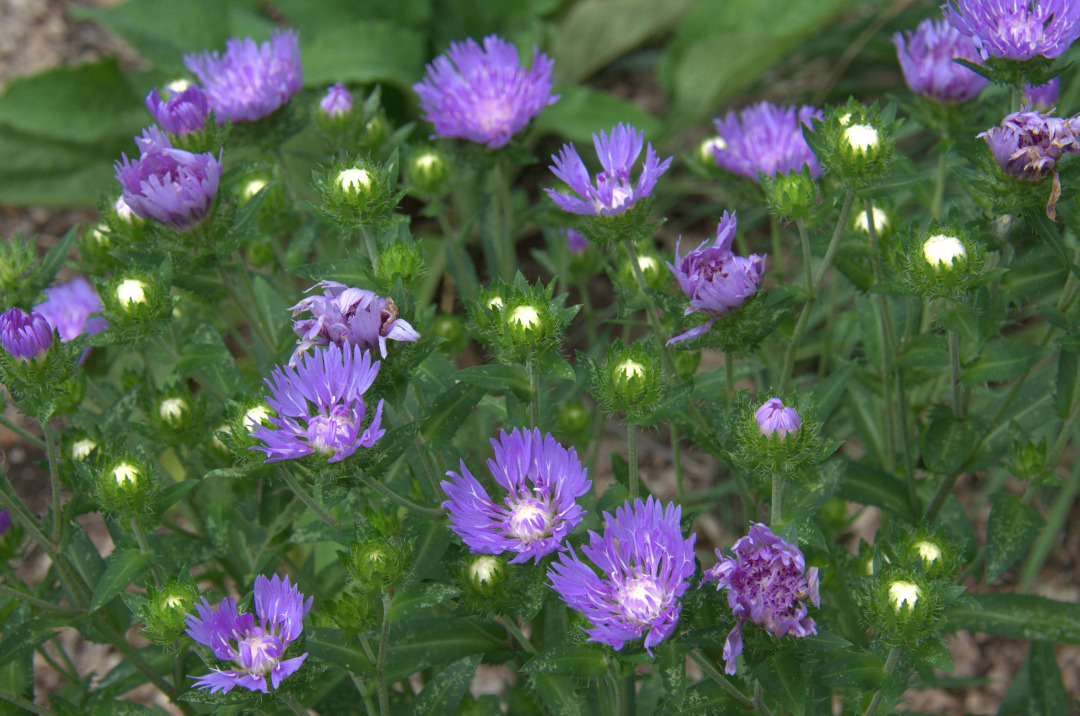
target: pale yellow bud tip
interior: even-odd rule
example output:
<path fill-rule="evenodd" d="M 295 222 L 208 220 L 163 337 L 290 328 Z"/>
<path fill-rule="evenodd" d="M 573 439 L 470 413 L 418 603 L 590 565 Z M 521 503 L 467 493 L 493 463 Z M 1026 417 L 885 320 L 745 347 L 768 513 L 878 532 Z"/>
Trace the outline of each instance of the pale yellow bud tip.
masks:
<path fill-rule="evenodd" d="M 112 472 L 112 476 L 118 485 L 124 485 L 129 483 L 133 485 L 138 482 L 139 472 L 137 468 L 129 463 L 123 462 L 116 466 Z"/>
<path fill-rule="evenodd" d="M 468 573 L 469 577 L 475 584 L 480 585 L 492 582 L 494 577 L 501 568 L 501 563 L 495 557 L 488 555 L 481 555 L 470 564 L 468 568 Z"/>
<path fill-rule="evenodd" d="M 144 281 L 137 279 L 124 279 L 117 287 L 115 293 L 117 299 L 122 305 L 126 307 L 130 304 L 139 304 L 147 302 L 145 294 L 148 287 Z"/>
<path fill-rule="evenodd" d="M 925 258 L 932 265 L 936 267 L 943 263 L 946 268 L 951 268 L 955 261 L 966 256 L 966 249 L 963 243 L 956 237 L 945 235 L 934 235 L 927 239 L 923 248 Z"/>
<path fill-rule="evenodd" d="M 899 611 L 906 607 L 910 609 L 914 608 L 918 600 L 921 595 L 921 591 L 918 586 L 911 582 L 902 580 L 898 580 L 889 585 L 888 592 L 889 599 L 895 609 Z"/>
<path fill-rule="evenodd" d="M 640 363 L 630 359 L 627 359 L 617 366 L 616 372 L 622 374 L 628 379 L 644 377 L 645 370 L 644 366 Z"/>
<path fill-rule="evenodd" d="M 71 456 L 73 460 L 82 461 L 86 459 L 97 446 L 96 442 L 88 438 L 82 438 L 71 445 Z"/>
<path fill-rule="evenodd" d="M 159 415 L 162 420 L 171 423 L 176 423 L 181 419 L 183 414 L 188 408 L 188 404 L 184 399 L 177 397 L 169 398 L 162 401 L 159 406 Z"/>
<path fill-rule="evenodd" d="M 936 562 L 942 558 L 942 549 L 936 544 L 929 541 L 920 541 L 914 545 L 917 552 L 923 561 L 928 564 Z"/>
<path fill-rule="evenodd" d="M 521 327 L 525 329 L 537 329 L 541 327 L 539 311 L 531 305 L 526 304 L 517 307 L 511 312 L 507 323 L 516 323 Z"/>
<path fill-rule="evenodd" d="M 351 168 L 341 171 L 337 176 L 337 182 L 343 190 L 353 193 L 358 193 L 361 189 L 370 190 L 372 183 L 371 175 L 366 170 L 357 168 Z"/>
<path fill-rule="evenodd" d="M 875 233 L 879 235 L 886 231 L 889 227 L 889 219 L 887 213 L 879 207 L 875 206 L 871 209 L 874 225 Z M 863 211 L 857 215 L 854 225 L 856 229 L 866 234 L 870 234 L 869 217 L 867 212 Z"/>
<path fill-rule="evenodd" d="M 861 154 L 865 154 L 879 145 L 879 133 L 875 128 L 869 125 L 861 124 L 854 124 L 845 129 L 843 135 L 846 140 L 852 149 Z"/>

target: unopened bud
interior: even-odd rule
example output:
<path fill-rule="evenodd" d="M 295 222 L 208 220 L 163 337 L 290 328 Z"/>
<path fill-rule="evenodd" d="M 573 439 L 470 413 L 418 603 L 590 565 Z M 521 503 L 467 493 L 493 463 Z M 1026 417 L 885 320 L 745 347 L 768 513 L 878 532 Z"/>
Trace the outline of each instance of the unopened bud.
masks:
<path fill-rule="evenodd" d="M 716 167 L 716 152 L 725 150 L 728 147 L 726 142 L 721 136 L 716 136 L 705 139 L 699 144 L 697 152 L 697 157 L 700 162 L 707 167 Z"/>
<path fill-rule="evenodd" d="M 917 585 L 912 582 L 904 580 L 898 580 L 891 583 L 888 588 L 888 598 L 893 607 L 898 613 L 911 610 L 915 608 L 917 602 L 922 595 L 921 589 Z"/>
<path fill-rule="evenodd" d="M 755 418 L 762 435 L 769 436 L 773 435 L 782 438 L 791 433 L 799 431 L 802 426 L 802 421 L 795 409 L 785 406 L 780 398 L 770 398 L 755 412 Z"/>
<path fill-rule="evenodd" d="M 148 288 L 147 283 L 139 279 L 125 279 L 116 288 L 115 293 L 117 301 L 126 309 L 130 309 L 133 305 L 146 303 L 146 292 Z"/>
<path fill-rule="evenodd" d="M 866 155 L 879 146 L 879 133 L 874 127 L 864 124 L 854 124 L 847 127 L 843 132 L 843 137 L 851 148 L 858 154 Z"/>
<path fill-rule="evenodd" d="M 89 438 L 83 438 L 71 444 L 70 454 L 72 459 L 80 462 L 85 461 L 98 446 L 96 442 Z"/>
<path fill-rule="evenodd" d="M 963 259 L 968 254 L 964 245 L 957 237 L 940 234 L 932 236 L 925 241 L 923 248 L 924 256 L 929 263 L 936 268 L 951 269 L 957 259 Z"/>
<path fill-rule="evenodd" d="M 492 585 L 499 581 L 504 570 L 502 563 L 499 559 L 491 555 L 482 555 L 476 556 L 467 566 L 467 575 L 473 586 L 479 589 Z"/>
<path fill-rule="evenodd" d="M 361 190 L 366 191 L 370 190 L 372 185 L 372 180 L 370 174 L 367 170 L 358 168 L 351 168 L 340 171 L 337 176 L 337 182 L 342 189 L 352 194 L 360 194 Z"/>
<path fill-rule="evenodd" d="M 121 462 L 112 469 L 111 476 L 117 485 L 121 487 L 133 487 L 137 485 L 140 475 L 138 468 L 127 462 Z"/>
<path fill-rule="evenodd" d="M 924 540 L 914 543 L 913 548 L 926 565 L 930 565 L 942 560 L 942 550 L 938 545 L 931 541 Z"/>
<path fill-rule="evenodd" d="M 884 210 L 877 206 L 872 206 L 871 211 L 875 233 L 878 235 L 884 235 L 889 229 L 889 216 Z M 869 235 L 870 231 L 870 225 L 868 213 L 865 210 L 858 213 L 855 217 L 853 224 L 855 229 L 865 234 Z"/>
<path fill-rule="evenodd" d="M 542 324 L 539 311 L 534 306 L 527 304 L 523 304 L 518 306 L 511 311 L 506 321 L 513 327 L 517 327 L 522 330 L 531 331 L 535 331 L 542 328 Z"/>
<path fill-rule="evenodd" d="M 170 397 L 161 401 L 158 409 L 159 417 L 164 421 L 175 427 L 182 422 L 184 415 L 190 407 L 185 399 L 178 397 Z"/>

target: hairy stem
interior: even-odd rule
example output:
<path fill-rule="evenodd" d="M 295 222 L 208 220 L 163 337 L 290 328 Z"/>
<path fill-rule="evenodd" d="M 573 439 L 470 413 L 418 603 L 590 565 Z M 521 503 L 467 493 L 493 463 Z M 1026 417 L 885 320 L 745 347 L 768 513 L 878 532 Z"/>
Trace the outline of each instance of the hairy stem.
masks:
<path fill-rule="evenodd" d="M 362 472 L 358 470 L 356 474 L 358 479 L 364 484 L 397 504 L 420 514 L 432 516 L 441 516 L 446 513 L 440 508 L 431 508 L 420 505 L 400 495 L 381 483 L 372 479 Z"/>
<path fill-rule="evenodd" d="M 630 500 L 638 498 L 639 490 L 638 457 L 637 432 L 637 425 L 628 422 L 627 427 L 628 463 L 628 484 Z"/>
<path fill-rule="evenodd" d="M 307 489 L 298 482 L 288 469 L 282 467 L 278 472 L 292 491 L 309 509 L 334 531 L 340 532 L 344 531 L 343 527 L 328 513 L 320 506 L 308 492 Z"/>
<path fill-rule="evenodd" d="M 531 654 L 537 654 L 538 652 L 529 639 L 518 626 L 513 616 L 507 615 L 503 615 L 501 620 L 506 630 L 523 648 Z"/>
<path fill-rule="evenodd" d="M 388 648 L 390 622 L 388 616 L 391 605 L 391 594 L 385 594 L 382 598 L 383 614 L 378 651 L 376 668 L 377 674 L 378 694 L 381 716 L 390 716 L 389 698 L 385 664 Z"/>

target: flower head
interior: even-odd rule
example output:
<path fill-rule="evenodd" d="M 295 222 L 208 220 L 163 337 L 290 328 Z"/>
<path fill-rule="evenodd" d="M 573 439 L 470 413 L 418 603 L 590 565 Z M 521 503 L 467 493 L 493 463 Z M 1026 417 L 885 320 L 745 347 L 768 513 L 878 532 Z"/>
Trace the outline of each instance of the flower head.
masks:
<path fill-rule="evenodd" d="M 501 431 L 498 440 L 491 439 L 495 459 L 488 460 L 488 467 L 497 484 L 507 492 L 500 505 L 493 501 L 461 461 L 461 473 L 448 472 L 449 481 L 442 481 L 441 486 L 449 499 L 442 504 L 450 516 L 450 527 L 475 553 L 486 554 L 517 553 L 509 563 L 521 563 L 533 558 L 534 562 L 563 547 L 563 540 L 581 520 L 584 513 L 575 500 L 589 490 L 591 484 L 574 448 L 566 449 L 549 434 L 542 436 L 538 428 L 530 432 L 515 429 L 511 434 Z"/>
<path fill-rule="evenodd" d="M 638 201 L 651 195 L 657 179 L 670 167 L 672 157 L 660 162 L 650 142 L 646 147 L 645 163 L 635 186 L 631 181 L 630 172 L 642 151 L 644 134 L 625 124 L 619 124 L 607 135 L 603 130 L 593 135 L 594 147 L 604 170 L 596 175 L 595 187 L 575 147 L 571 144 L 565 144 L 559 154 L 551 156 L 554 164 L 550 169 L 576 193 L 578 197 L 558 192 L 550 188 L 544 189 L 555 203 L 565 211 L 578 214 L 611 216 L 619 214 L 629 209 Z"/>
<path fill-rule="evenodd" d="M 738 540 L 733 547 L 734 557 L 725 557 L 718 548 L 716 552 L 721 561 L 705 572 L 704 581 L 717 580 L 717 589 L 726 588 L 728 605 L 739 621 L 728 635 L 723 652 L 726 663 L 725 672 L 731 674 L 736 673 L 736 659 L 743 649 L 741 628 L 748 618 L 780 638 L 789 633 L 798 637 L 816 634 L 816 623 L 809 617 L 805 600 L 809 599 L 815 606 L 820 606 L 819 586 L 817 568 L 806 569 L 804 556 L 798 548 L 775 535 L 764 524 L 752 523 L 749 535 Z"/>
<path fill-rule="evenodd" d="M 912 91 L 943 104 L 963 103 L 972 99 L 989 83 L 987 79 L 953 60 L 957 58 L 977 63 L 980 59 L 979 52 L 974 41 L 951 25 L 941 20 L 926 19 L 912 32 L 894 34 L 893 41 L 905 80 Z"/>
<path fill-rule="evenodd" d="M 984 138 L 1003 172 L 1018 179 L 1038 181 L 1055 172 L 1056 162 L 1064 152 L 1075 152 L 1080 151 L 1076 130 L 1070 121 L 1032 110 L 1023 110 L 1006 116 L 1000 125 L 979 134 L 978 137 Z"/>
<path fill-rule="evenodd" d="M 203 130 L 210 111 L 209 101 L 204 91 L 196 86 L 191 86 L 181 93 L 173 95 L 166 100 L 162 100 L 156 88 L 147 95 L 145 103 L 147 109 L 165 132 L 181 136 Z"/>
<path fill-rule="evenodd" d="M 21 361 L 29 361 L 45 355 L 54 344 L 54 329 L 43 315 L 35 311 L 27 313 L 16 307 L 14 307 L 0 315 L 0 344 L 9 355 Z"/>
<path fill-rule="evenodd" d="M 304 354 L 298 367 L 278 367 L 266 382 L 272 394 L 266 401 L 278 414 L 267 418 L 271 426 L 258 425 L 249 431 L 252 437 L 265 443 L 249 448 L 265 452 L 268 462 L 304 457 L 316 452 L 328 458 L 327 462 L 338 462 L 352 455 L 358 447 L 371 447 L 386 432 L 380 428 L 383 403 L 381 399 L 369 426 L 362 427 L 367 413 L 363 395 L 377 376 L 381 364 L 377 361 L 373 363 L 370 354 L 359 346 L 330 344 L 327 348 Z"/>
<path fill-rule="evenodd" d="M 711 147 L 717 166 L 757 181 L 759 172 L 772 176 L 801 170 L 804 164 L 808 166 L 813 177 L 819 177 L 822 171 L 817 159 L 804 139 L 802 126 L 811 127 L 811 118 L 824 119 L 821 111 L 811 106 L 778 106 L 764 101 L 745 108 L 738 112 L 731 111 L 725 117 L 714 120 L 720 141 Z"/>
<path fill-rule="evenodd" d="M 339 82 L 329 87 L 325 95 L 320 101 L 319 106 L 319 110 L 323 113 L 331 117 L 340 117 L 349 114 L 352 110 L 354 102 L 353 96 L 344 85 Z"/>
<path fill-rule="evenodd" d="M 196 687 L 226 693 L 237 686 L 268 695 L 267 674 L 272 688 L 276 690 L 284 679 L 299 670 L 308 653 L 286 660 L 281 660 L 288 648 L 302 633 L 304 619 L 311 607 L 313 598 L 305 598 L 287 577 L 283 580 L 275 575 L 271 580 L 259 574 L 254 583 L 254 614 L 238 613 L 236 603 L 228 597 L 215 609 L 211 609 L 205 598 L 195 606 L 198 617 L 186 614 L 187 626 L 186 633 L 195 641 L 209 648 L 219 660 L 234 662 L 238 668 L 227 670 L 213 669 L 195 682 Z"/>
<path fill-rule="evenodd" d="M 34 306 L 33 310 L 43 316 L 50 325 L 56 328 L 62 342 L 68 342 L 84 333 L 95 334 L 105 329 L 109 323 L 105 318 L 98 316 L 90 317 L 103 309 L 102 301 L 94 289 L 86 279 L 79 277 L 69 282 L 56 285 L 46 289 L 47 300 Z"/>
<path fill-rule="evenodd" d="M 382 357 L 387 357 L 387 340 L 414 342 L 419 339 L 419 334 L 408 322 L 398 317 L 398 310 L 392 299 L 380 297 L 370 290 L 349 287 L 334 281 L 324 280 L 308 289 L 323 288 L 324 294 L 304 298 L 291 308 L 293 317 L 308 311 L 311 317 L 294 321 L 294 332 L 300 337 L 289 365 L 295 365 L 297 358 L 312 346 L 336 345 L 346 347 L 353 345 L 366 349 L 378 346 Z"/>
<path fill-rule="evenodd" d="M 690 301 L 685 316 L 699 310 L 711 315 L 708 322 L 668 341 L 668 344 L 697 337 L 708 332 L 717 318 L 738 309 L 747 299 L 754 295 L 762 283 L 765 267 L 765 256 L 755 254 L 747 258 L 734 255 L 731 249 L 737 226 L 736 217 L 725 212 L 718 226 L 717 238 L 711 244 L 707 241 L 686 255 L 680 257 L 678 244 L 674 263 L 667 264 Z"/>
<path fill-rule="evenodd" d="M 203 85 L 212 108 L 219 124 L 229 120 L 236 122 L 252 122 L 265 117 L 284 105 L 302 87 L 302 72 L 298 42 L 298 34 L 294 31 L 274 31 L 267 42 L 257 45 L 251 37 L 227 39 L 225 55 L 221 55 L 216 51 L 185 55 L 184 63 Z"/>
<path fill-rule="evenodd" d="M 548 573 L 552 586 L 568 606 L 584 615 L 593 625 L 587 631 L 590 640 L 606 644 L 619 651 L 627 641 L 643 637 L 645 649 L 651 654 L 653 647 L 674 633 L 681 611 L 679 600 L 686 590 L 695 567 L 693 547 L 696 534 L 684 540 L 680 529 L 681 507 L 673 504 L 664 505 L 651 496 L 644 503 L 639 499 L 619 507 L 614 517 L 604 512 L 604 531 L 602 536 L 589 531 L 589 544 L 580 550 L 600 572 L 599 577 L 594 569 L 582 561 L 574 550 L 562 554 Z"/>
<path fill-rule="evenodd" d="M 1053 59 L 1065 52 L 1080 35 L 1080 0 L 950 0 L 941 6 L 946 20 L 962 33 L 971 37 L 983 58 L 994 57 L 1016 60 L 1027 60 L 1039 55 Z"/>
<path fill-rule="evenodd" d="M 451 43 L 449 51 L 427 65 L 425 79 L 412 87 L 420 99 L 424 117 L 434 125 L 434 137 L 455 137 L 486 145 L 493 149 L 503 146 L 547 106 L 559 98 L 551 95 L 553 61 L 535 47 L 531 68 L 527 71 L 521 66 L 516 47 L 493 34 L 483 39 L 483 50 L 471 37 L 462 43 Z"/>
<path fill-rule="evenodd" d="M 135 138 L 141 153 L 139 160 L 131 160 L 125 155 L 114 165 L 116 178 L 123 188 L 123 199 L 138 217 L 161 222 L 180 232 L 190 229 L 206 215 L 216 195 L 222 171 L 221 163 L 209 153 L 196 154 L 173 147 L 168 137 L 155 127 L 144 129 L 142 136 Z"/>
<path fill-rule="evenodd" d="M 782 438 L 789 433 L 800 431 L 802 425 L 802 421 L 799 415 L 793 408 L 785 406 L 780 398 L 770 398 L 755 412 L 755 418 L 762 435 L 775 435 Z"/>

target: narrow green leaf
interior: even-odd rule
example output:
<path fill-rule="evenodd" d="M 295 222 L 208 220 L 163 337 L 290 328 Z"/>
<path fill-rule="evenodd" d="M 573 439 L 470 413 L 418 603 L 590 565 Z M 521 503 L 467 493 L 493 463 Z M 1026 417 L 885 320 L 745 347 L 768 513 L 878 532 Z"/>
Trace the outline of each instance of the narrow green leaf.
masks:
<path fill-rule="evenodd" d="M 509 365 L 496 362 L 478 366 L 474 366 L 463 369 L 454 374 L 455 378 L 461 381 L 482 387 L 490 391 L 501 392 L 512 391 L 522 400 L 527 401 L 532 399 L 532 393 L 528 374 L 525 368 L 519 365 Z"/>
<path fill-rule="evenodd" d="M 413 539 L 412 568 L 404 583 L 411 584 L 424 579 L 441 560 L 449 544 L 450 538 L 450 532 L 442 520 L 433 520 L 429 517 L 418 517 L 417 521 L 410 524 L 410 528 L 418 528 Z"/>
<path fill-rule="evenodd" d="M 576 380 L 576 375 L 574 370 L 570 363 L 561 356 L 551 351 L 542 354 L 536 362 L 535 368 L 540 374 L 563 379 L 563 380 L 572 381 Z"/>
<path fill-rule="evenodd" d="M 947 339 L 945 335 L 925 334 L 916 337 L 896 360 L 895 365 L 902 367 L 915 368 L 936 368 L 947 369 L 949 362 Z"/>
<path fill-rule="evenodd" d="M 441 394 L 431 406 L 428 417 L 421 428 L 421 433 L 426 439 L 436 443 L 448 441 L 466 421 L 475 406 L 487 392 L 481 387 L 461 382 L 455 384 Z"/>
<path fill-rule="evenodd" d="M 950 673 L 955 673 L 955 667 L 946 641 L 939 636 L 921 644 L 913 656 L 917 668 L 926 669 L 935 668 Z"/>
<path fill-rule="evenodd" d="M 375 672 L 374 668 L 363 652 L 358 642 L 347 644 L 339 629 L 323 627 L 307 627 L 304 632 L 306 637 L 305 648 L 312 658 L 342 667 L 355 674 L 374 676 Z"/>
<path fill-rule="evenodd" d="M 982 334 L 978 316 L 970 306 L 958 303 L 942 310 L 938 315 L 938 319 L 946 330 L 955 333 L 961 337 L 976 343 L 981 339 Z"/>
<path fill-rule="evenodd" d="M 821 685 L 845 688 L 860 688 L 870 692 L 887 684 L 888 678 L 884 671 L 884 661 L 874 653 L 863 652 L 855 654 L 845 654 L 832 661 L 825 662 L 813 673 L 812 680 Z"/>
<path fill-rule="evenodd" d="M 923 450 L 925 462 L 932 471 L 941 474 L 950 474 L 959 471 L 981 437 L 981 432 L 975 420 L 955 420 L 952 409 L 938 405 L 933 411 L 931 421 L 923 437 Z"/>
<path fill-rule="evenodd" d="M 1056 716 L 1071 713 L 1069 699 L 1064 687 L 1053 644 L 1045 641 L 1032 641 L 1029 654 L 1002 700 L 997 716 Z"/>
<path fill-rule="evenodd" d="M 540 699 L 544 707 L 554 716 L 594 716 L 588 708 L 586 699 L 580 694 L 575 691 L 574 683 L 569 677 L 553 674 L 533 673 L 528 676 L 530 685 L 535 693 Z"/>
<path fill-rule="evenodd" d="M 1055 397 L 1058 416 L 1065 420 L 1070 412 L 1077 397 L 1075 393 L 1076 389 L 1076 380 L 1078 368 L 1078 353 L 1073 350 L 1066 350 L 1064 345 L 1059 355 Z"/>
<path fill-rule="evenodd" d="M 899 515 L 910 516 L 912 512 L 907 488 L 901 480 L 872 466 L 869 462 L 851 461 L 846 464 L 837 491 L 837 495 L 849 500 L 866 505 L 874 505 L 887 509 Z"/>
<path fill-rule="evenodd" d="M 1020 499 L 1009 493 L 1002 492 L 994 496 L 992 507 L 987 524 L 986 563 L 985 583 L 990 584 L 1025 554 L 1038 536 L 1045 521 L 1035 508 L 1022 503 Z"/>
<path fill-rule="evenodd" d="M 962 629 L 1019 639 L 1043 640 L 1074 644 L 1080 644 L 1080 604 L 1061 602 L 1033 595 L 1004 593 L 970 594 L 964 601 L 969 604 L 959 603 L 946 610 L 946 631 L 953 631 Z M 968 605 L 973 601 L 975 606 Z"/>
<path fill-rule="evenodd" d="M 660 646 L 658 650 L 658 668 L 667 696 L 667 702 L 677 708 L 682 707 L 685 697 L 687 684 L 686 673 L 686 652 L 680 643 L 673 639 L 666 639 Z"/>
<path fill-rule="evenodd" d="M 136 549 L 112 554 L 106 561 L 108 566 L 96 586 L 89 606 L 88 611 L 93 612 L 109 602 L 126 588 L 150 566 L 153 558 L 148 554 L 142 554 Z"/>
<path fill-rule="evenodd" d="M 560 674 L 582 678 L 598 678 L 608 673 L 603 650 L 594 646 L 571 644 L 548 649 L 538 654 L 525 663 L 520 669 L 520 673 L 537 674 Z"/>
<path fill-rule="evenodd" d="M 1016 378 L 1025 373 L 1036 363 L 1049 353 L 1049 349 L 1038 345 L 1009 342 L 995 342 L 985 346 L 978 359 L 963 369 L 962 379 L 963 383 L 979 383 L 1004 381 Z"/>
<path fill-rule="evenodd" d="M 422 583 L 410 589 L 402 590 L 395 594 L 388 617 L 392 621 L 401 621 L 412 616 L 418 611 L 444 602 L 460 594 L 460 589 L 452 585 L 439 583 Z"/>
<path fill-rule="evenodd" d="M 752 670 L 754 675 L 761 683 L 767 694 L 783 706 L 795 716 L 803 716 L 806 712 L 806 704 L 809 687 L 807 676 L 808 668 L 806 663 L 791 652 L 782 652 L 769 661 Z"/>
<path fill-rule="evenodd" d="M 334 280 L 350 286 L 372 289 L 377 286 L 371 273 L 371 264 L 369 260 L 352 257 L 323 262 L 308 264 L 291 268 L 289 272 L 301 278 L 314 282 L 325 280 Z"/>
<path fill-rule="evenodd" d="M 831 416 L 841 399 L 848 383 L 854 373 L 855 363 L 849 363 L 832 372 L 828 377 L 816 384 L 812 390 L 813 397 L 818 409 L 818 418 L 823 424 Z"/>
<path fill-rule="evenodd" d="M 390 647 L 387 657 L 387 678 L 391 681 L 398 681 L 416 672 L 436 665 L 449 663 L 470 655 L 488 653 L 505 648 L 505 632 L 491 623 L 476 619 L 427 618 L 392 624 L 390 630 Z"/>
<path fill-rule="evenodd" d="M 455 712 L 463 697 L 481 660 L 480 654 L 463 658 L 448 666 L 426 684 L 413 703 L 409 711 L 410 716 L 441 716 Z"/>

